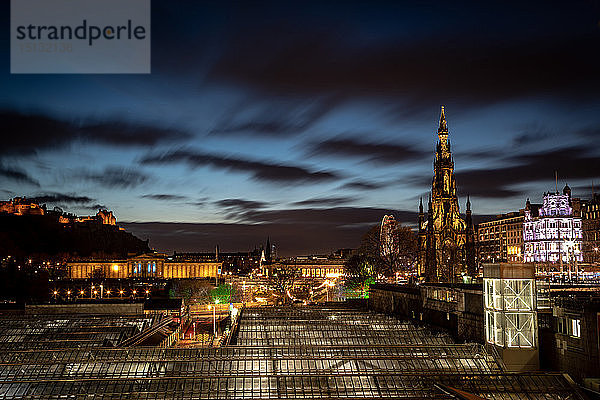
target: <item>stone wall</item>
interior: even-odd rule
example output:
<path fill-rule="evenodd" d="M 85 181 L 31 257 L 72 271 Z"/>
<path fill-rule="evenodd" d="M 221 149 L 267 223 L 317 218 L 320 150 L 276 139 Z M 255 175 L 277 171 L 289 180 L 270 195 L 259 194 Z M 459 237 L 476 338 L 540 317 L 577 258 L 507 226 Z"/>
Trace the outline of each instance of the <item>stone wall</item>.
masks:
<path fill-rule="evenodd" d="M 129 303 L 125 304 L 105 303 L 100 304 L 67 304 L 45 305 L 25 305 L 25 314 L 42 314 L 46 315 L 51 314 L 106 314 L 129 315 L 139 315 L 144 314 L 143 303 Z"/>
<path fill-rule="evenodd" d="M 441 284 L 435 285 L 430 284 L 417 286 L 403 285 L 371 285 L 369 299 L 369 309 L 415 320 L 433 326 L 447 330 L 457 341 L 484 342 L 483 297 L 481 285 L 449 285 Z"/>
<path fill-rule="evenodd" d="M 581 383 L 587 378 L 600 378 L 600 364 L 598 328 L 600 321 L 600 302 L 589 302 L 565 299 L 565 301 L 556 301 L 551 315 L 547 315 L 545 326 L 540 327 L 539 343 L 541 358 L 541 367 L 545 369 L 559 370 L 567 372 L 572 378 Z M 578 338 L 571 333 L 563 331 L 559 328 L 559 319 L 568 317 L 580 319 L 580 334 Z"/>

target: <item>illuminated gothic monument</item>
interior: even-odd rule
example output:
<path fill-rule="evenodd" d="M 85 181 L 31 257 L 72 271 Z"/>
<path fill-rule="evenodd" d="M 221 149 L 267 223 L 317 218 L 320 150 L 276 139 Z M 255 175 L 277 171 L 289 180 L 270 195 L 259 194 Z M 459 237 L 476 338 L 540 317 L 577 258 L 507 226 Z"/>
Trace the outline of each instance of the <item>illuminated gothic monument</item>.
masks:
<path fill-rule="evenodd" d="M 427 216 L 424 212 L 421 200 L 419 207 L 419 229 L 418 240 L 419 244 L 418 267 L 418 273 L 420 278 L 428 282 L 455 282 L 462 272 L 471 276 L 475 275 L 475 261 L 474 232 L 471 218 L 470 201 L 467 200 L 466 220 L 462 219 L 459 213 L 459 207 L 454 174 L 454 164 L 451 153 L 446 118 L 442 105 L 438 133 L 439 139 L 436 150 L 431 194 L 429 200 Z"/>

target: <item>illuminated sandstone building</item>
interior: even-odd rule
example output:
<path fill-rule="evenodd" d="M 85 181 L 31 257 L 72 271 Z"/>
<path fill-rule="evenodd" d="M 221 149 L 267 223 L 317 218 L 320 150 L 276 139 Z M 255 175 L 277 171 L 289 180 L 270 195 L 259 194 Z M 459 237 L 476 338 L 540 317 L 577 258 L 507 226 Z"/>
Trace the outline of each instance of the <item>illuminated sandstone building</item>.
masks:
<path fill-rule="evenodd" d="M 436 150 L 431 194 L 429 200 L 427 214 L 424 214 L 422 200 L 419 207 L 419 222 L 418 242 L 419 246 L 418 263 L 418 271 L 420 278 L 428 282 L 455 282 L 462 272 L 472 276 L 476 273 L 475 257 L 474 234 L 471 218 L 470 201 L 467 199 L 467 209 L 466 220 L 461 218 L 460 214 L 454 174 L 454 166 L 448 136 L 448 129 L 443 106 L 442 105 L 438 131 L 439 139 Z"/>
<path fill-rule="evenodd" d="M 519 212 L 515 212 L 499 215 L 493 220 L 480 223 L 477 228 L 478 244 L 478 252 L 479 260 L 484 263 L 523 263 L 523 232 L 524 210 L 520 210 Z"/>
<path fill-rule="evenodd" d="M 38 216 L 49 215 L 57 215 L 58 222 L 63 224 L 80 223 L 100 223 L 104 225 L 109 225 L 116 226 L 116 218 L 112 212 L 105 209 L 99 209 L 96 215 L 82 216 L 78 216 L 71 214 L 63 214 L 62 210 L 58 211 L 58 216 L 56 210 L 47 212 L 45 204 L 41 205 L 36 202 L 32 202 L 25 197 L 16 197 L 7 201 L 0 201 L 0 213 L 4 213 L 21 216 L 26 215 L 34 215 Z"/>
<path fill-rule="evenodd" d="M 65 224 L 74 223 L 99 223 L 99 224 L 116 226 L 116 218 L 113 214 L 113 212 L 105 209 L 99 209 L 96 215 L 82 216 L 74 216 L 66 215 L 59 216 L 59 222 Z"/>
<path fill-rule="evenodd" d="M 4 212 L 9 214 L 18 215 L 44 215 L 45 213 L 43 208 L 39 206 L 39 204 L 29 201 L 24 197 L 16 197 L 11 200 L 7 201 L 0 201 L 0 212 Z"/>
<path fill-rule="evenodd" d="M 101 277 L 109 279 L 146 278 L 178 279 L 205 278 L 215 278 L 221 273 L 222 263 L 215 261 L 206 261 L 190 260 L 155 254 L 150 254 L 124 259 L 71 262 L 67 264 L 69 279 L 87 279 L 93 277 Z"/>
<path fill-rule="evenodd" d="M 264 265 L 261 272 L 266 276 L 271 276 L 275 270 L 279 269 L 292 270 L 297 270 L 298 278 L 309 278 L 322 279 L 334 277 L 338 277 L 344 274 L 345 259 L 333 259 L 323 256 L 299 256 L 286 259 L 282 259 L 275 263 Z"/>

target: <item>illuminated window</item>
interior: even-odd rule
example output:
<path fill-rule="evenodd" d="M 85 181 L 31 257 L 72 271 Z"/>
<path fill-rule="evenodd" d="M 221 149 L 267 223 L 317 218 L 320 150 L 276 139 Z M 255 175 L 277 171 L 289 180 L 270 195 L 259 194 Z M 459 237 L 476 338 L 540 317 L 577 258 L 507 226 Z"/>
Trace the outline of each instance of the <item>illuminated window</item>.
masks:
<path fill-rule="evenodd" d="M 569 322 L 570 322 L 569 327 L 569 335 L 572 336 L 576 338 L 580 338 L 581 337 L 580 326 L 580 319 L 568 318 Z"/>

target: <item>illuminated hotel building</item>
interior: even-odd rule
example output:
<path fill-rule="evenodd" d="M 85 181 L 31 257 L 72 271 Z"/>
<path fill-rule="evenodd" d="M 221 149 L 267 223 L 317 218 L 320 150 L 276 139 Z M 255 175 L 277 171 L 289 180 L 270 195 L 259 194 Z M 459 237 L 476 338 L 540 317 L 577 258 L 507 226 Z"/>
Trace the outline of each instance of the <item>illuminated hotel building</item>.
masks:
<path fill-rule="evenodd" d="M 561 262 L 583 261 L 582 252 L 582 223 L 581 218 L 575 216 L 571 204 L 570 188 L 566 185 L 562 194 L 556 193 L 545 193 L 543 205 L 539 210 L 539 217 L 533 216 L 529 207 L 525 209 L 525 218 L 523 230 L 524 248 L 524 262 L 557 263 Z"/>

